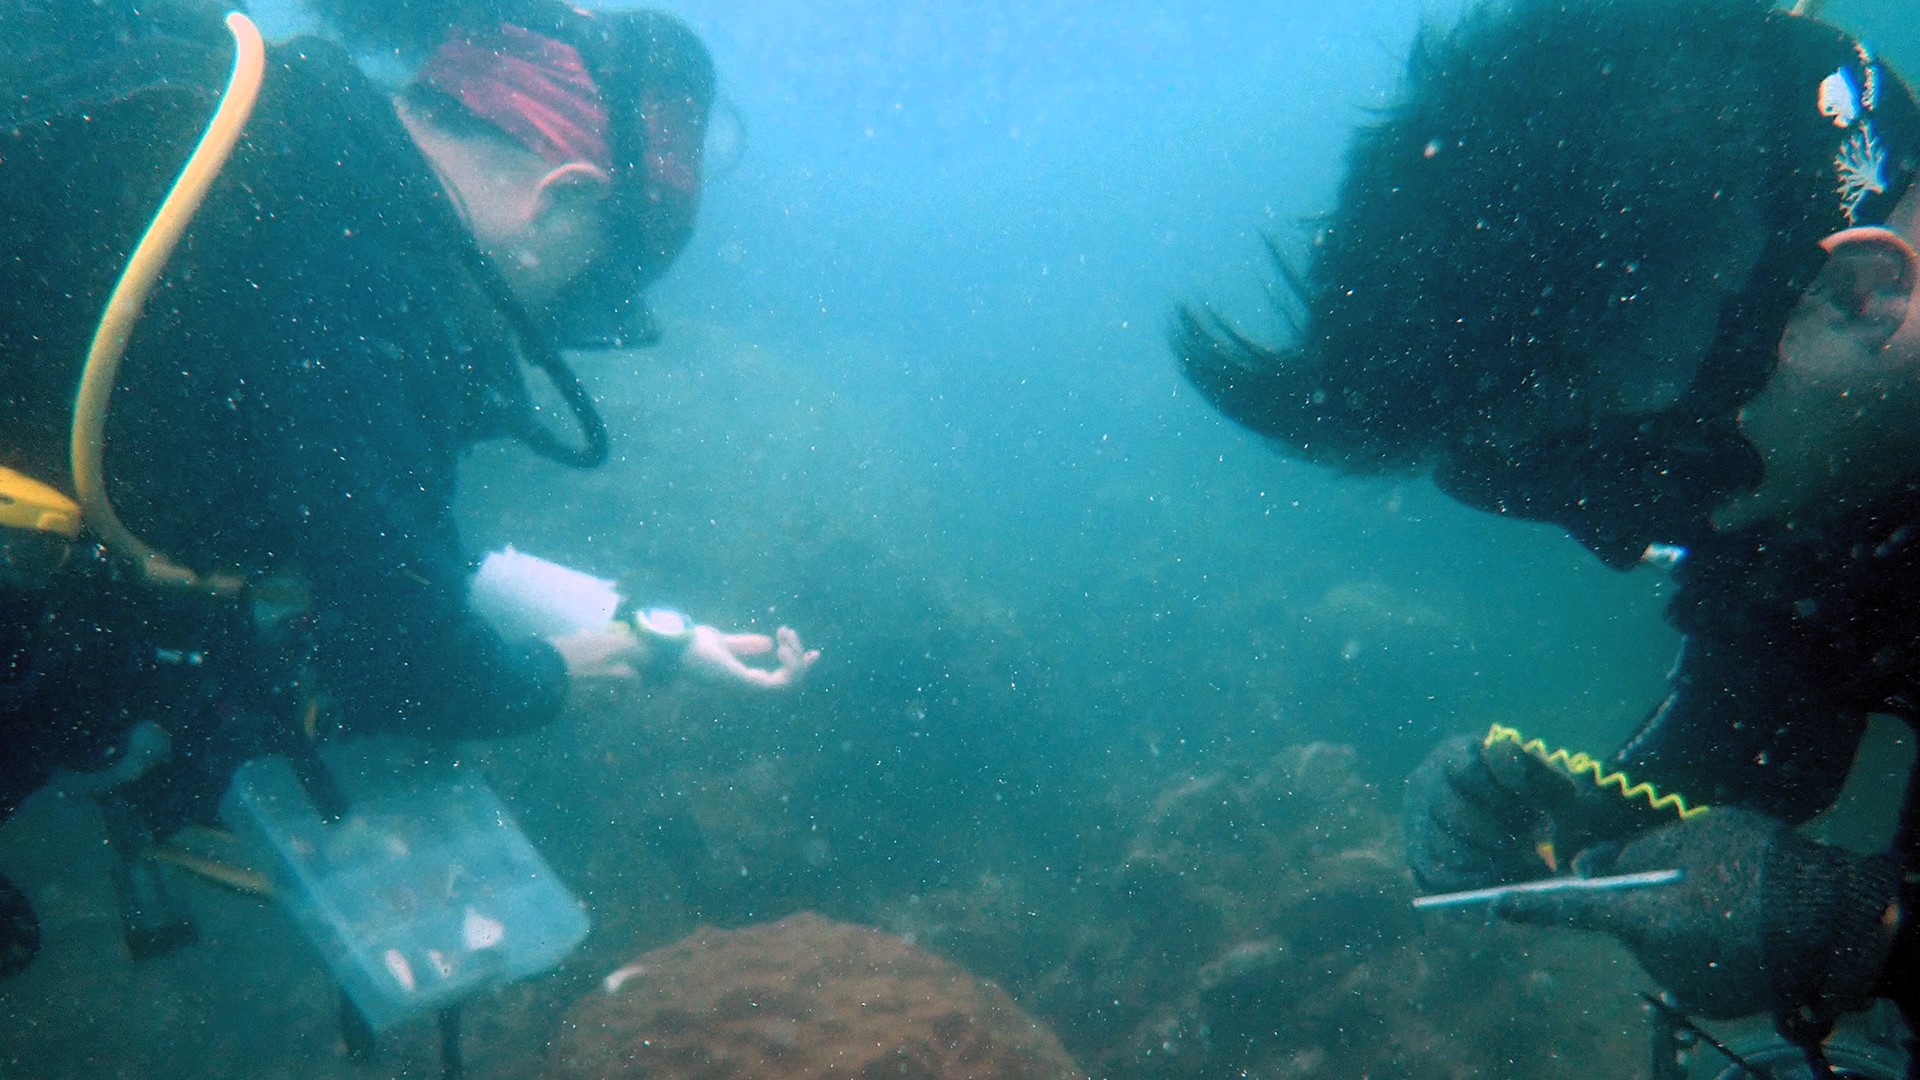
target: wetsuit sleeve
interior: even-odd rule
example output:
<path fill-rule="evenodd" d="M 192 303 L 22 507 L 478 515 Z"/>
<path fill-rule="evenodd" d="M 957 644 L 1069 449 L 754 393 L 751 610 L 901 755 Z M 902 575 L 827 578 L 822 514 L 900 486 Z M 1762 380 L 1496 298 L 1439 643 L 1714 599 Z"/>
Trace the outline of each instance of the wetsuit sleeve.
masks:
<path fill-rule="evenodd" d="M 1783 666 L 1770 666 L 1755 658 L 1766 651 L 1736 647 L 1691 635 L 1685 640 L 1670 682 L 1668 695 L 1612 760 L 1636 780 L 1644 779 L 1697 803 L 1740 805 L 1798 825 L 1832 805 L 1844 783 L 1867 727 L 1866 713 L 1840 705 Z"/>
<path fill-rule="evenodd" d="M 341 380 L 314 394 L 296 439 L 295 477 L 316 517 L 304 558 L 319 614 L 322 654 L 330 691 L 343 702 L 353 726 L 442 738 L 486 736 L 538 726 L 559 712 L 567 685 L 564 665 L 552 647 L 533 638 L 510 644 L 470 611 L 465 603 L 470 571 L 451 522 L 453 461 L 420 432 L 417 417 L 399 401 L 374 397 L 378 380 Z M 341 423 L 342 416 L 354 416 L 364 423 Z"/>
<path fill-rule="evenodd" d="M 279 508 L 300 523 L 300 556 L 315 595 L 328 690 L 341 700 L 352 726 L 438 738 L 488 736 L 538 726 L 559 712 L 568 686 L 564 664 L 551 646 L 534 638 L 509 643 L 467 608 L 471 572 L 453 520 L 458 444 L 458 373 L 434 370 L 433 352 L 400 328 L 392 340 L 360 319 L 366 337 L 329 334 L 327 328 L 357 323 L 307 310 L 283 367 L 285 406 L 276 416 L 274 439 L 283 450 L 288 490 L 299 493 L 300 503 Z"/>

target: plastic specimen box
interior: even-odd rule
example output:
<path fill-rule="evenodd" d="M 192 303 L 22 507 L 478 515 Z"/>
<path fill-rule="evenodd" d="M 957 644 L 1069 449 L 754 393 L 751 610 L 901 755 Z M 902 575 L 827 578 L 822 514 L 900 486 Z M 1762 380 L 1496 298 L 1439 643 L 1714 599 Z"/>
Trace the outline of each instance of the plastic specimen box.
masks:
<path fill-rule="evenodd" d="M 557 965 L 586 935 L 589 923 L 583 907 L 553 874 L 476 770 L 417 765 L 389 777 L 372 792 L 354 798 L 349 812 L 337 821 L 324 821 L 286 759 L 265 756 L 241 765 L 221 805 L 222 818 L 265 859 L 282 902 L 374 1031 L 511 980 L 537 975 Z"/>

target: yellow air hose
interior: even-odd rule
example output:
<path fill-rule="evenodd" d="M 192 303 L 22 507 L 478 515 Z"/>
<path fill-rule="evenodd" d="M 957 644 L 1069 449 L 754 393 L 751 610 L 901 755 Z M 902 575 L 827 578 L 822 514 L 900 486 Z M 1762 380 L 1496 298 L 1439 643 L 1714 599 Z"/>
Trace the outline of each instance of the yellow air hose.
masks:
<path fill-rule="evenodd" d="M 148 581 L 223 594 L 239 591 L 244 582 L 234 575 L 200 575 L 175 564 L 131 532 L 119 519 L 105 491 L 103 463 L 106 419 L 121 360 L 150 291 L 237 142 L 256 102 L 264 71 L 264 47 L 256 26 L 237 11 L 224 20 L 236 43 L 234 70 L 211 122 L 135 249 L 109 298 L 82 371 L 72 430 L 71 466 L 84 521 L 109 549 L 139 565 Z"/>

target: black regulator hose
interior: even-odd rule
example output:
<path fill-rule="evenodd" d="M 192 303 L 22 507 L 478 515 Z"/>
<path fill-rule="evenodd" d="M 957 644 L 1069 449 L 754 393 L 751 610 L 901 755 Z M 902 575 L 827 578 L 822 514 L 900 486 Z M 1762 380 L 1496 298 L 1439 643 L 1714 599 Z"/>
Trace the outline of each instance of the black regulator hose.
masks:
<path fill-rule="evenodd" d="M 582 435 L 582 446 L 570 446 L 563 443 L 529 411 L 526 427 L 518 436 L 533 451 L 557 463 L 580 469 L 594 469 L 609 459 L 610 439 L 604 420 L 587 391 L 549 336 L 529 326 L 519 332 L 522 346 L 527 352 L 526 359 L 546 375 L 573 413 Z"/>
<path fill-rule="evenodd" d="M 542 424 L 529 401 L 516 437 L 536 453 L 559 464 L 580 469 L 593 469 L 606 462 L 610 452 L 610 439 L 606 425 L 586 388 L 566 361 L 551 333 L 539 326 L 516 297 L 502 274 L 470 238 L 458 246 L 476 280 L 480 282 L 494 306 L 508 321 L 519 342 L 524 361 L 544 372 L 572 413 L 581 432 L 582 445 L 569 447 Z"/>

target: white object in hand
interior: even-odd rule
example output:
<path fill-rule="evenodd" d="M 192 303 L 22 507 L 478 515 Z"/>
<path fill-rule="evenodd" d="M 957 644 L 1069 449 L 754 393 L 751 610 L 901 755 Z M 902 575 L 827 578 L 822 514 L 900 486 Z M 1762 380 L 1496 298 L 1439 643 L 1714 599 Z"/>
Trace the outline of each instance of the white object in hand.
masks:
<path fill-rule="evenodd" d="M 584 631 L 605 629 L 613 619 L 621 598 L 613 582 L 508 548 L 488 554 L 472 581 L 468 604 L 506 637 L 556 637 Z"/>

